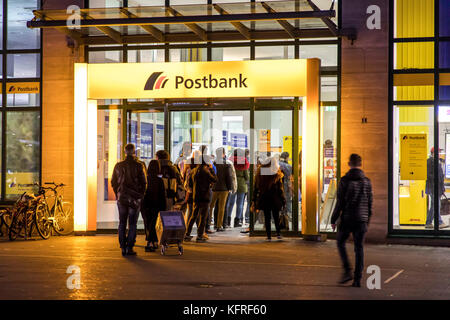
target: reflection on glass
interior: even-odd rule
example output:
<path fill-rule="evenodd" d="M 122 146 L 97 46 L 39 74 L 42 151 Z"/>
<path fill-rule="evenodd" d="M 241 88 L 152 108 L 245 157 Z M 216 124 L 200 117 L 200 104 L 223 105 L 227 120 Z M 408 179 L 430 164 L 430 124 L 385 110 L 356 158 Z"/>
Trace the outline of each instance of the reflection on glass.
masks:
<path fill-rule="evenodd" d="M 257 168 L 266 157 L 271 156 L 275 157 L 280 162 L 281 159 L 280 169 L 284 172 L 283 183 L 286 200 L 286 207 L 285 211 L 289 218 L 289 230 L 293 230 L 292 219 L 292 209 L 293 193 L 296 189 L 293 184 L 292 151 L 293 153 L 292 142 L 292 111 L 255 111 L 255 131 L 254 135 L 256 139 L 255 144 L 255 174 Z M 264 215 L 261 211 L 254 215 L 254 230 L 265 230 L 264 221 Z M 271 229 L 275 231 L 275 225 L 273 221 Z M 301 150 L 301 136 L 299 142 L 299 150 Z"/>
<path fill-rule="evenodd" d="M 426 226 L 427 220 L 427 215 L 434 210 L 434 204 L 431 184 L 433 184 L 434 178 L 432 159 L 434 151 L 434 107 L 418 106 L 416 107 L 397 107 L 394 111 L 394 202 L 394 208 L 393 225 L 394 229 L 430 229 L 429 225 Z"/>
<path fill-rule="evenodd" d="M 36 78 L 40 77 L 40 54 L 9 54 L 7 57 L 7 74 L 8 78 Z"/>
<path fill-rule="evenodd" d="M 439 170 L 440 176 L 438 190 L 442 193 L 439 205 L 439 229 L 449 231 L 448 226 L 450 223 L 450 208 L 446 206 L 441 206 L 442 202 L 448 202 L 448 198 L 450 198 L 450 106 L 439 106 L 439 154 L 440 166 Z M 432 223 L 434 214 L 429 214 L 427 224 Z"/>
<path fill-rule="evenodd" d="M 226 48 L 228 47 L 222 48 L 212 48 L 212 61 L 235 61 L 250 60 L 250 49 L 247 45 L 246 47 L 234 47 Z"/>
<path fill-rule="evenodd" d="M 123 60 L 123 55 L 122 51 L 91 51 L 93 52 L 89 52 L 89 63 L 115 63 L 122 62 Z"/>
<path fill-rule="evenodd" d="M 34 0 L 21 1 L 13 0 L 8 0 L 8 9 L 7 15 L 8 19 L 7 24 L 8 35 L 7 40 L 7 49 L 38 49 L 40 46 L 40 30 L 27 28 L 26 22 L 34 18 L 32 10 L 38 9 L 40 1 Z"/>
<path fill-rule="evenodd" d="M 40 155 L 40 144 L 39 140 L 40 134 L 40 117 L 39 112 L 8 112 L 7 117 L 6 140 L 6 189 L 5 191 L 7 200 L 13 200 L 26 191 L 37 191 L 35 187 L 26 186 L 39 181 Z"/>

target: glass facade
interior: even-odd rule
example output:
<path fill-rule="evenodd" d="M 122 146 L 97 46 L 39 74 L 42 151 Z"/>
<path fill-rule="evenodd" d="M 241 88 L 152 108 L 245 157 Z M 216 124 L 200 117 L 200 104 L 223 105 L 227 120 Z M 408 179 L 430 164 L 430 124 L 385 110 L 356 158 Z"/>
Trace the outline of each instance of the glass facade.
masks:
<path fill-rule="evenodd" d="M 8 92 L 2 95 L 0 132 L 1 136 L 1 170 L 0 181 L 1 188 L 0 201 L 5 202 L 13 201 L 25 191 L 37 191 L 31 184 L 40 182 L 41 136 L 41 31 L 37 29 L 28 29 L 25 23 L 33 18 L 32 10 L 40 8 L 40 0 L 1 0 L 0 5 L 0 46 L 1 52 L 0 56 L 2 87 L 0 92 Z"/>
<path fill-rule="evenodd" d="M 106 160 L 105 145 L 110 125 L 116 123 L 120 128 L 119 138 L 113 141 L 125 141 L 135 143 L 140 157 L 147 162 L 152 158 L 157 150 L 164 148 L 168 150 L 174 163 L 181 154 L 183 143 L 191 142 L 195 151 L 201 145 L 207 145 L 210 154 L 214 155 L 217 148 L 224 147 L 229 157 L 236 149 L 253 150 L 254 165 L 249 168 L 249 186 L 255 181 L 251 170 L 256 171 L 256 160 L 259 154 L 270 152 L 273 156 L 279 157 L 282 152 L 289 152 L 288 166 L 293 166 L 293 153 L 301 151 L 301 99 L 290 97 L 266 99 L 251 98 L 245 99 L 236 99 L 231 97 L 226 99 L 144 99 L 106 100 L 98 101 L 99 111 L 105 119 L 99 126 L 98 132 L 104 141 L 101 145 L 103 154 L 102 159 Z M 336 37 L 326 39 L 261 41 L 173 43 L 161 44 L 88 46 L 88 63 L 108 63 L 119 62 L 130 63 L 151 62 L 230 61 L 311 58 L 321 58 L 322 73 L 321 82 L 321 104 L 322 134 L 321 139 L 324 146 L 322 172 L 320 176 L 321 194 L 321 210 L 326 213 L 321 221 L 321 231 L 332 231 L 327 224 L 327 218 L 332 208 L 329 186 L 336 182 L 338 139 L 338 115 L 340 106 L 338 91 L 340 78 L 338 74 L 339 63 L 338 59 L 339 41 Z M 99 206 L 110 209 L 102 211 L 98 220 L 98 229 L 115 227 L 117 223 L 117 214 L 111 206 L 114 199 L 109 194 L 107 165 L 105 162 L 99 183 L 103 196 L 99 196 Z M 287 196 L 289 204 L 286 209 L 290 219 L 289 232 L 301 233 L 301 195 L 298 191 L 300 186 L 294 186 L 294 173 L 286 181 Z M 90 0 L 90 7 L 103 7 L 161 5 L 224 3 L 224 1 L 156 1 L 136 0 L 120 1 Z M 248 199 L 252 191 L 252 187 L 244 197 L 236 195 L 233 205 L 229 205 L 226 210 L 231 214 L 232 220 L 236 217 L 248 218 Z M 299 113 L 299 145 L 295 149 L 292 144 L 295 107 Z M 265 232 L 260 217 L 255 216 L 251 222 L 252 232 Z M 108 112 L 120 110 L 119 120 L 110 122 Z M 185 26 L 170 25 L 170 28 L 179 28 L 181 32 L 190 32 Z M 264 142 L 261 135 L 265 132 L 270 132 L 270 139 Z M 329 8 L 331 1 L 324 6 Z M 233 27 L 227 23 L 227 29 Z M 252 24 L 245 22 L 251 28 Z"/>
<path fill-rule="evenodd" d="M 450 97 L 448 89 L 450 84 L 445 72 L 450 66 L 449 62 L 450 48 L 448 40 L 450 25 L 448 18 L 450 11 L 450 2 L 445 0 L 397 0 L 393 2 L 394 23 L 391 29 L 391 48 L 392 52 L 391 67 L 391 112 L 390 117 L 392 126 L 390 143 L 392 147 L 391 168 L 391 183 L 392 197 L 389 224 L 389 229 L 392 234 L 409 234 L 433 236 L 444 235 L 450 233 L 448 213 L 440 209 L 448 207 L 442 205 L 450 195 L 450 142 L 449 130 L 450 126 Z"/>

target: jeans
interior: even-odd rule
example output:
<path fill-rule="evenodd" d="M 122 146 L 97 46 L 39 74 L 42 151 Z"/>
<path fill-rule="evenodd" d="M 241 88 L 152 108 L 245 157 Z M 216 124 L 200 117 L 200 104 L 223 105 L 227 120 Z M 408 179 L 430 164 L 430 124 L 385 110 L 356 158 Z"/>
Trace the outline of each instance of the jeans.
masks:
<path fill-rule="evenodd" d="M 236 215 L 235 219 L 239 219 L 241 221 L 243 217 L 244 202 L 246 193 L 240 192 L 242 193 L 237 193 L 236 202 Z"/>
<path fill-rule="evenodd" d="M 345 272 L 350 274 L 351 269 L 346 250 L 346 242 L 350 234 L 353 234 L 354 247 L 355 255 L 355 263 L 354 278 L 356 281 L 360 281 L 362 277 L 362 273 L 364 266 L 364 252 L 363 245 L 365 233 L 367 232 L 367 223 L 351 223 L 343 226 L 339 226 L 337 234 L 337 245 L 339 253 L 343 266 Z"/>
<path fill-rule="evenodd" d="M 119 212 L 119 226 L 118 230 L 119 242 L 121 248 L 127 248 L 132 249 L 135 243 L 136 239 L 136 235 L 138 216 L 138 209 L 136 209 L 117 203 Z M 127 222 L 128 220 L 128 235 L 126 234 Z"/>
<path fill-rule="evenodd" d="M 245 195 L 247 199 L 247 205 L 245 215 L 245 219 L 247 223 L 250 219 L 250 204 L 251 202 L 249 198 L 249 193 L 248 191 Z"/>
<path fill-rule="evenodd" d="M 427 211 L 427 215 L 426 224 L 429 225 L 433 224 L 434 220 L 434 195 L 430 193 L 429 198 L 431 199 L 430 202 L 430 207 Z M 441 201 L 439 201 L 439 224 L 441 225 L 443 222 L 440 215 L 441 207 Z"/>
<path fill-rule="evenodd" d="M 276 230 L 277 236 L 281 234 L 281 232 L 279 224 L 279 211 L 275 208 L 271 207 L 267 207 L 263 209 L 264 213 L 265 226 L 267 237 L 267 238 L 271 239 L 271 216 L 273 217 Z"/>
<path fill-rule="evenodd" d="M 193 212 L 189 219 L 188 226 L 186 234 L 189 237 L 194 224 L 196 221 L 198 226 L 197 231 L 198 237 L 202 237 L 205 232 L 205 229 L 208 217 L 210 203 L 208 202 L 194 202 L 193 208 Z M 200 222 L 198 223 L 197 221 L 199 218 Z"/>
<path fill-rule="evenodd" d="M 234 205 L 236 201 L 237 193 L 230 193 L 228 197 L 226 210 L 227 214 L 227 218 L 228 216 L 230 220 L 231 219 L 232 213 L 234 206 Z"/>
<path fill-rule="evenodd" d="M 208 224 L 207 228 L 211 223 L 211 218 L 215 210 L 214 211 L 217 202 L 218 204 L 217 213 L 218 214 L 214 216 L 214 226 L 216 229 L 224 227 L 223 226 L 223 221 L 226 205 L 227 198 L 229 192 L 227 191 L 214 191 L 212 196 L 212 200 L 210 206 L 210 213 L 208 219 Z"/>

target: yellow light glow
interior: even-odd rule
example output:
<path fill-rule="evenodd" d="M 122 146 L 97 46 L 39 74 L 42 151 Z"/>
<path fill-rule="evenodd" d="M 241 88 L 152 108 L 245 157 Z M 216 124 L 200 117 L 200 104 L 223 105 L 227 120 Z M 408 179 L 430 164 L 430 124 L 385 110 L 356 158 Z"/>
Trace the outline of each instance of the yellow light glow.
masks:
<path fill-rule="evenodd" d="M 306 96 L 306 59 L 296 59 L 294 60 L 274 60 L 240 61 L 159 63 L 119 63 L 93 64 L 89 65 L 89 99 L 125 99 L 148 98 L 187 98 L 252 97 Z M 144 90 L 148 80 L 155 73 L 161 73 L 154 80 L 151 90 Z M 180 82 L 182 77 L 185 82 L 179 83 L 177 88 L 177 78 Z M 186 81 L 192 78 L 192 82 Z M 192 85 L 192 88 L 186 88 Z"/>
<path fill-rule="evenodd" d="M 88 195 L 87 200 L 87 231 L 95 231 L 97 222 L 96 220 L 97 204 L 97 100 L 88 100 L 87 121 L 87 140 L 86 144 L 87 148 L 87 186 L 86 190 Z"/>
<path fill-rule="evenodd" d="M 87 231 L 87 172 L 87 151 L 86 147 L 87 139 L 87 135 L 88 87 L 88 69 L 87 64 L 80 64 L 76 63 L 74 67 L 74 140 L 74 227 L 74 231 Z"/>

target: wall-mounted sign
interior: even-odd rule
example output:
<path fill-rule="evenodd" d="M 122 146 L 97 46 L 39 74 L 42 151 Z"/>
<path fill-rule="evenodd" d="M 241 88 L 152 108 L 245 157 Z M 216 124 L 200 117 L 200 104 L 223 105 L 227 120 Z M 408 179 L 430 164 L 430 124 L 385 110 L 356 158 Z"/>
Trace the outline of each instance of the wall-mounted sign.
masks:
<path fill-rule="evenodd" d="M 401 134 L 400 137 L 401 141 L 400 146 L 401 150 L 400 171 L 401 180 L 427 180 L 427 134 Z"/>
<path fill-rule="evenodd" d="M 271 150 L 271 130 L 261 129 L 260 128 L 258 138 L 259 144 L 258 151 L 261 152 L 270 152 Z"/>
<path fill-rule="evenodd" d="M 230 133 L 230 137 L 231 147 L 238 148 L 247 148 L 248 146 L 247 139 L 247 135 L 243 133 Z"/>
<path fill-rule="evenodd" d="M 6 92 L 9 94 L 33 94 L 40 93 L 40 83 L 38 82 L 13 82 L 11 83 L 7 83 L 6 86 Z M 0 92 L 2 91 L 0 87 Z"/>
<path fill-rule="evenodd" d="M 306 76 L 307 60 L 290 59 L 286 60 L 231 61 L 207 62 L 146 63 L 88 64 L 88 99 L 158 98 L 194 98 L 227 97 L 266 97 L 289 96 L 306 96 Z M 282 77 L 283 81 L 278 80 Z"/>

